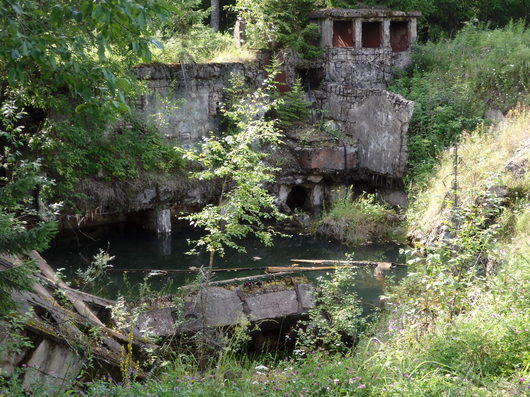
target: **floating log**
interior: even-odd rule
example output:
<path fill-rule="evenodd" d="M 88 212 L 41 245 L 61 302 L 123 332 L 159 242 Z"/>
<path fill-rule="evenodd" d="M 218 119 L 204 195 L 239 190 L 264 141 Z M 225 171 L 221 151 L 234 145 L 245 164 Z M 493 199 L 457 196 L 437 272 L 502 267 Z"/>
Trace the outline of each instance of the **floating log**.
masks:
<path fill-rule="evenodd" d="M 275 266 L 267 267 L 266 270 L 269 273 L 304 272 L 305 271 L 316 271 L 335 270 L 339 268 L 348 268 L 352 266 L 345 265 L 339 265 L 335 266 L 314 266 L 310 267 L 290 266 Z"/>
<path fill-rule="evenodd" d="M 106 271 L 113 272 L 150 272 L 163 274 L 170 273 L 195 273 L 199 272 L 200 268 L 176 269 L 153 269 L 149 268 L 145 269 L 139 268 L 126 268 L 124 269 L 110 268 Z M 214 273 L 221 272 L 253 271 L 262 271 L 266 270 L 266 267 L 241 267 L 239 268 L 213 268 L 210 270 Z"/>
<path fill-rule="evenodd" d="M 406 265 L 394 262 L 367 261 L 340 260 L 316 259 L 292 259 L 289 261 L 293 262 L 308 263 L 326 265 L 336 265 L 361 266 L 378 267 L 384 269 L 389 269 L 398 266 L 404 266 Z"/>
<path fill-rule="evenodd" d="M 250 282 L 265 281 L 278 278 L 285 276 L 291 275 L 296 272 L 296 268 L 289 268 L 290 270 L 286 272 L 279 272 L 268 274 L 235 278 L 225 280 L 213 281 L 206 284 L 209 286 L 224 286 L 233 284 L 250 283 Z M 198 285 L 187 285 L 180 287 L 185 290 L 190 289 L 196 289 Z"/>

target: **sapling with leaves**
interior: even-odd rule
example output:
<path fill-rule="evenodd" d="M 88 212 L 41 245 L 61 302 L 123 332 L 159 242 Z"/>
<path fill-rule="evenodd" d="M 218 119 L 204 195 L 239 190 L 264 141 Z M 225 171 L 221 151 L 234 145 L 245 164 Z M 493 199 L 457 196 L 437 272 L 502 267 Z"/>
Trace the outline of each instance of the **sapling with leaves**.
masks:
<path fill-rule="evenodd" d="M 40 164 L 39 160 L 29 161 L 23 158 L 20 149 L 24 144 L 23 133 L 24 129 L 23 118 L 26 114 L 16 104 L 10 92 L 6 92 L 4 101 L 0 107 L 0 141 L 4 145 L 0 157 L 0 167 L 2 171 L 0 175 L 0 257 L 14 256 L 26 254 L 32 250 L 43 250 L 56 232 L 56 224 L 52 219 L 56 206 L 47 207 L 36 205 L 35 200 L 37 192 L 51 183 L 40 175 Z M 5 314 L 14 306 L 9 294 L 13 291 L 28 288 L 34 280 L 31 276 L 32 270 L 30 261 L 20 266 L 6 267 L 0 266 L 0 314 Z"/>
<path fill-rule="evenodd" d="M 253 234 L 266 245 L 271 245 L 273 237 L 278 234 L 268 222 L 273 220 L 280 221 L 286 218 L 275 205 L 275 198 L 267 191 L 267 186 L 274 182 L 276 169 L 265 162 L 267 154 L 260 149 L 267 145 L 273 148 L 281 144 L 281 134 L 275 125 L 275 120 L 269 120 L 265 117 L 268 111 L 277 106 L 279 101 L 273 94 L 276 88 L 272 77 L 267 78 L 258 89 L 246 89 L 242 77 L 237 76 L 232 79 L 232 88 L 228 91 L 229 99 L 221 111 L 229 129 L 224 134 L 205 137 L 199 150 L 188 150 L 184 156 L 198 164 L 203 168 L 192 176 L 203 181 L 221 180 L 222 188 L 216 205 L 209 204 L 200 211 L 182 218 L 189 220 L 192 226 L 200 228 L 207 232 L 204 236 L 193 242 L 192 254 L 204 249 L 210 254 L 209 267 L 213 266 L 215 255 L 224 256 L 226 246 L 244 253 L 244 249 L 237 240 Z M 268 76 L 276 76 L 275 70 L 269 70 Z"/>

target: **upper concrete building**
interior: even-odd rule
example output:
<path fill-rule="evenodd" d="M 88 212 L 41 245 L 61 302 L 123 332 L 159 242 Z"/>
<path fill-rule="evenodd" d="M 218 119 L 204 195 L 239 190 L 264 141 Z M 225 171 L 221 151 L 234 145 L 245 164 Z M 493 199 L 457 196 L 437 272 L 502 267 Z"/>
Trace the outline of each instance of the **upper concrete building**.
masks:
<path fill-rule="evenodd" d="M 376 7 L 372 8 L 347 9 L 339 8 L 327 8 L 312 12 L 310 16 L 311 21 L 319 26 L 320 38 L 320 47 L 325 48 L 377 49 L 399 52 L 409 51 L 415 42 L 417 34 L 417 19 L 422 13 L 414 11 L 410 12 L 395 11 L 384 8 Z"/>

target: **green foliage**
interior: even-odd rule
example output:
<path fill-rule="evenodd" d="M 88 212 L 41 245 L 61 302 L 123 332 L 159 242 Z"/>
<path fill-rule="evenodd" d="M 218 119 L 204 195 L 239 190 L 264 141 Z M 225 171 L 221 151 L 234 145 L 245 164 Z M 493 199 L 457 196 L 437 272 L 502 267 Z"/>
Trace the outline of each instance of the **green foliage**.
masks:
<path fill-rule="evenodd" d="M 4 27 L 0 32 L 0 40 L 3 44 L 0 53 L 0 73 L 11 87 L 21 87 L 32 105 L 49 106 L 49 95 L 65 88 L 76 100 L 96 106 L 109 105 L 118 110 L 128 109 L 126 95 L 133 83 L 130 76 L 123 72 L 140 59 L 150 59 L 149 47 L 153 42 L 149 35 L 150 26 L 167 16 L 171 7 L 162 0 L 155 2 L 141 0 L 131 1 L 122 0 L 102 3 L 87 0 L 72 2 L 64 0 L 51 2 L 36 0 L 13 1 L 7 0 L 0 5 L 0 25 Z"/>
<path fill-rule="evenodd" d="M 298 123 L 308 122 L 309 120 L 311 103 L 305 100 L 305 94 L 300 80 L 298 77 L 289 91 L 280 96 L 281 100 L 275 110 L 276 115 L 278 120 L 277 125 L 281 130 L 287 130 L 293 127 Z"/>
<path fill-rule="evenodd" d="M 21 123 L 25 113 L 17 109 L 14 99 L 4 101 L 0 109 L 0 140 L 4 143 L 3 150 L 0 154 L 0 164 L 2 171 L 0 175 L 0 254 L 17 255 L 25 254 L 32 250 L 40 250 L 46 248 L 48 243 L 56 231 L 56 224 L 51 220 L 54 208 L 47 208 L 36 205 L 37 192 L 48 184 L 47 180 L 40 175 L 40 161 L 30 162 L 22 158 L 19 149 L 23 142 L 20 137 L 25 127 Z M 27 288 L 32 281 L 30 263 L 25 265 L 0 271 L 0 313 L 4 313 L 12 306 L 10 291 Z"/>
<path fill-rule="evenodd" d="M 166 172 L 180 168 L 183 163 L 181 155 L 174 151 L 173 147 L 166 142 L 155 128 L 134 116 L 126 117 L 118 128 L 110 129 L 103 115 L 99 112 L 93 114 L 87 110 L 83 115 L 73 113 L 68 120 L 51 124 L 47 134 L 43 134 L 33 141 L 43 158 L 50 176 L 56 180 L 54 195 L 72 205 L 76 197 L 74 193 L 81 179 L 88 177 L 98 177 L 107 181 L 139 178 L 142 173 L 151 171 Z M 90 124 L 85 123 L 87 113 L 91 115 Z"/>
<path fill-rule="evenodd" d="M 353 290 L 356 274 L 353 268 L 338 269 L 329 277 L 322 277 L 318 279 L 318 290 L 315 308 L 309 310 L 309 320 L 301 322 L 297 332 L 296 348 L 295 353 L 304 356 L 320 348 L 332 353 L 346 353 L 351 347 L 353 340 L 357 338 L 366 324 L 366 318 L 362 317 L 363 311 L 358 297 Z"/>
<path fill-rule="evenodd" d="M 394 241 L 402 239 L 404 232 L 397 212 L 379 200 L 375 194 L 363 194 L 353 199 L 353 192 L 348 188 L 337 188 L 331 207 L 325 211 L 320 220 L 317 221 L 315 226 L 317 233 L 337 239 L 349 245 L 365 244 L 370 241 Z"/>
<path fill-rule="evenodd" d="M 291 48 L 304 58 L 313 58 L 322 54 L 321 49 L 309 43 L 317 37 L 317 26 L 308 23 L 308 13 L 314 9 L 313 0 L 295 0 L 287 2 L 280 0 L 237 0 L 233 9 L 247 22 L 247 36 L 249 45 L 253 48 L 274 50 Z"/>
<path fill-rule="evenodd" d="M 408 261 L 413 270 L 403 283 L 402 287 L 409 292 L 399 296 L 400 304 L 408 306 L 414 312 L 417 317 L 429 322 L 441 317 L 450 318 L 468 309 L 469 300 L 468 296 L 469 290 L 486 275 L 486 267 L 490 259 L 489 254 L 498 233 L 499 226 L 492 222 L 502 211 L 501 201 L 495 192 L 477 192 L 474 204 L 452 208 L 450 221 L 446 221 L 443 237 L 438 241 L 428 246 L 418 245 L 408 253 L 413 257 Z M 448 201 L 448 205 L 454 204 Z"/>
<path fill-rule="evenodd" d="M 150 60 L 150 46 L 160 44 L 152 39 L 153 29 L 177 9 L 162 0 L 156 2 L 122 0 L 100 3 L 89 1 L 71 2 L 67 1 L 49 2 L 37 0 L 5 1 L 0 7 L 0 24 L 5 27 L 0 33 L 3 45 L 0 51 L 0 85 L 7 87 L 16 99 L 15 105 L 27 110 L 25 130 L 19 133 L 18 149 L 23 157 L 29 161 L 42 157 L 44 172 L 57 179 L 57 184 L 50 194 L 43 194 L 41 198 L 71 199 L 80 178 L 100 174 L 109 179 L 132 177 L 142 170 L 172 168 L 172 161 L 178 161 L 173 153 L 154 132 L 145 133 L 145 128 L 138 127 L 112 134 L 110 125 L 130 113 L 129 99 L 137 95 L 140 87 L 130 68 L 141 60 Z M 2 103 L 9 98 L 0 97 Z"/>
<path fill-rule="evenodd" d="M 81 269 L 77 269 L 76 274 L 82 285 L 82 289 L 89 289 L 94 294 L 98 293 L 95 289 L 96 283 L 100 285 L 103 283 L 107 283 L 109 279 L 107 270 L 113 266 L 109 263 L 115 258 L 100 248 L 99 253 L 94 256 L 93 260 L 87 268 L 83 270 Z"/>
<path fill-rule="evenodd" d="M 254 233 L 265 245 L 271 245 L 273 235 L 279 234 L 272 227 L 265 223 L 266 220 L 281 220 L 286 217 L 276 207 L 274 198 L 267 190 L 267 185 L 273 182 L 275 169 L 265 163 L 266 153 L 255 149 L 259 146 L 269 145 L 273 147 L 281 143 L 279 130 L 275 126 L 275 120 L 264 120 L 265 113 L 275 106 L 275 101 L 270 97 L 275 88 L 272 79 L 266 80 L 260 88 L 251 91 L 244 88 L 240 78 L 235 79 L 229 93 L 231 97 L 227 106 L 223 108 L 223 115 L 230 129 L 222 136 L 212 135 L 204 140 L 199 151 L 189 151 L 185 153 L 186 158 L 199 163 L 203 169 L 192 175 L 200 180 L 222 181 L 222 189 L 217 205 L 207 205 L 200 212 L 184 217 L 194 226 L 204 229 L 208 234 L 194 242 L 195 247 L 192 251 L 203 248 L 210 253 L 212 262 L 214 252 L 223 257 L 225 247 L 244 250 L 235 240 Z"/>
<path fill-rule="evenodd" d="M 200 0 L 172 0 L 173 5 L 178 8 L 180 12 L 172 14 L 170 18 L 163 23 L 160 29 L 160 38 L 164 45 L 163 48 L 153 48 L 153 56 L 156 61 L 168 63 L 193 62 L 206 62 L 211 60 L 217 56 L 222 52 L 231 52 L 235 57 L 243 55 L 246 51 L 235 48 L 235 43 L 231 34 L 225 33 L 214 32 L 209 26 L 205 25 L 205 20 L 209 15 L 209 11 L 201 7 L 203 2 Z"/>
<path fill-rule="evenodd" d="M 470 25 L 461 31 L 451 40 L 444 40 L 434 43 L 430 42 L 418 47 L 415 57 L 415 64 L 409 73 L 398 78 L 390 89 L 410 99 L 415 101 L 415 109 L 409 130 L 409 168 L 408 181 L 424 182 L 436 163 L 437 155 L 456 140 L 463 130 L 472 130 L 478 125 L 487 121 L 485 114 L 487 108 L 499 109 L 504 112 L 519 102 L 527 103 L 529 90 L 528 79 L 528 66 L 530 62 L 530 32 L 520 23 L 493 30 L 481 25 Z"/>

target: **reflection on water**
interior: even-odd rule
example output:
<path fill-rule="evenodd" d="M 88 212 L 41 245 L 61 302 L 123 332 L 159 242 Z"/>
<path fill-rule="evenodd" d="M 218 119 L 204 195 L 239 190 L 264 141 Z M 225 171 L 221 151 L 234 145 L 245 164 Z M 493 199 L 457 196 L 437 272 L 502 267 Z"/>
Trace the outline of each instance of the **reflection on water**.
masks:
<path fill-rule="evenodd" d="M 189 249 L 188 240 L 199 238 L 199 233 L 189 228 L 175 228 L 173 234 L 167 237 L 158 237 L 148 232 L 126 225 L 111 228 L 88 231 L 91 239 L 76 240 L 72 239 L 68 240 L 61 236 L 55 239 L 51 248 L 44 253 L 44 256 L 54 268 L 64 268 L 63 274 L 69 279 L 75 282 L 75 269 L 85 269 L 101 248 L 116 258 L 111 263 L 116 269 L 186 269 L 208 264 L 207 255 L 191 256 L 185 254 Z M 228 249 L 225 257 L 216 259 L 215 267 L 231 268 L 248 267 L 257 268 L 255 270 L 221 273 L 216 273 L 214 280 L 220 280 L 262 274 L 264 266 L 284 266 L 292 264 L 290 259 L 345 259 L 345 255 L 353 252 L 353 260 L 389 261 L 400 262 L 399 246 L 390 244 L 381 245 L 373 244 L 358 247 L 352 250 L 335 242 L 318 239 L 310 236 L 295 235 L 287 238 L 276 238 L 273 247 L 265 247 L 255 239 L 246 239 L 242 243 L 247 253 L 239 253 Z M 386 281 L 375 277 L 372 269 L 359 268 L 355 290 L 369 304 L 377 304 Z M 163 289 L 168 293 L 174 292 L 176 288 L 189 282 L 194 278 L 194 274 L 182 273 L 174 273 L 149 277 L 151 289 Z M 110 283 L 98 293 L 113 299 L 127 288 L 121 272 L 109 272 Z M 134 273 L 126 274 L 127 282 L 137 289 L 148 273 Z M 405 268 L 399 267 L 386 272 L 386 277 L 401 278 L 405 272 Z M 313 280 L 327 272 L 303 272 L 308 277 Z"/>

